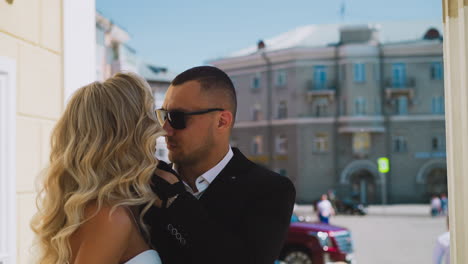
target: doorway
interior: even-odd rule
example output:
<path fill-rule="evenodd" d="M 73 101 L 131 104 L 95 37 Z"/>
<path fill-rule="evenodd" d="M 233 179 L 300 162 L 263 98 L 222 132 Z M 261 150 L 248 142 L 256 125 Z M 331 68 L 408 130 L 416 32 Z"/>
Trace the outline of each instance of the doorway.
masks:
<path fill-rule="evenodd" d="M 365 169 L 361 169 L 351 174 L 350 180 L 352 191 L 351 195 L 354 200 L 358 201 L 363 204 L 371 204 L 376 202 L 376 186 L 374 177 L 371 172 Z"/>

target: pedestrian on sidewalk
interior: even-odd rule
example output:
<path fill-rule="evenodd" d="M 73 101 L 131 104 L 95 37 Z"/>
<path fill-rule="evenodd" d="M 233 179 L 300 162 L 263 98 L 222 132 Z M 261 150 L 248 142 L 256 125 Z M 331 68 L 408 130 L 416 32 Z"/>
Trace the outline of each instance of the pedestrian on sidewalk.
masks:
<path fill-rule="evenodd" d="M 324 194 L 321 196 L 321 200 L 318 202 L 317 206 L 318 216 L 321 223 L 329 224 L 329 220 L 332 215 L 335 215 L 335 211 L 333 208 L 333 207 L 326 194 Z"/>
<path fill-rule="evenodd" d="M 431 201 L 431 216 L 434 217 L 439 215 L 441 211 L 441 200 L 437 195 L 433 195 Z"/>
<path fill-rule="evenodd" d="M 441 212 L 443 215 L 447 215 L 448 207 L 448 199 L 446 194 L 444 193 L 442 193 L 441 196 L 440 201 L 441 199 Z"/>

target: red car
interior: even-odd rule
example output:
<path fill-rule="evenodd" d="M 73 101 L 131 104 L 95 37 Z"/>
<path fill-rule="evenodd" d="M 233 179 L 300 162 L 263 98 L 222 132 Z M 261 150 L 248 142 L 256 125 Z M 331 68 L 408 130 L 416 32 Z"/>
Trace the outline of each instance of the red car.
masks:
<path fill-rule="evenodd" d="M 350 231 L 345 228 L 327 224 L 307 222 L 301 222 L 294 214 L 289 229 L 288 236 L 279 259 L 288 264 L 326 264 L 338 262 L 341 263 L 356 263 L 353 254 L 353 243 Z"/>

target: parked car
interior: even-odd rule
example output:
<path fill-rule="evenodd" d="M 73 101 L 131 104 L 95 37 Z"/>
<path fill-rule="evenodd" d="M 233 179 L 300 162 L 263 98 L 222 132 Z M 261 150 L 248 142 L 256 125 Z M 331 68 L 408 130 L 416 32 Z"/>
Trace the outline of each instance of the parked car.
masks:
<path fill-rule="evenodd" d="M 350 231 L 346 228 L 327 224 L 317 223 L 302 221 L 299 219 L 305 219 L 299 217 L 295 214 L 293 214 L 291 223 L 289 229 L 287 239 L 280 255 L 280 261 L 289 264 L 329 264 L 337 262 L 356 263 L 353 254 L 353 243 Z"/>

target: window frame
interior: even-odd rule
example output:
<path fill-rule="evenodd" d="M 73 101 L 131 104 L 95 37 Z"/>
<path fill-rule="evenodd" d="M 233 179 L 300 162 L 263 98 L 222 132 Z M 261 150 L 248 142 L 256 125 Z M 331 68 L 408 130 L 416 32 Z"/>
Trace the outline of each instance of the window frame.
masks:
<path fill-rule="evenodd" d="M 261 86 L 261 73 L 257 72 L 258 73 L 255 73 L 251 80 L 251 89 L 252 91 L 256 91 L 260 90 Z"/>
<path fill-rule="evenodd" d="M 395 88 L 405 88 L 407 83 L 407 68 L 406 63 L 393 63 L 392 66 L 392 86 Z"/>
<path fill-rule="evenodd" d="M 443 66 L 442 62 L 432 62 L 430 66 L 430 80 L 443 80 Z"/>
<path fill-rule="evenodd" d="M 251 143 L 251 151 L 252 155 L 259 155 L 263 154 L 263 136 L 261 135 L 257 135 L 253 137 Z M 257 148 L 254 148 L 254 146 L 257 146 Z M 257 151 L 254 151 L 255 150 Z"/>
<path fill-rule="evenodd" d="M 392 149 L 394 153 L 407 153 L 408 151 L 408 146 L 406 137 L 399 135 L 398 136 L 394 136 L 392 142 Z M 399 147 L 397 149 L 397 142 Z"/>
<path fill-rule="evenodd" d="M 357 116 L 364 116 L 368 113 L 367 112 L 366 98 L 360 96 L 360 97 L 355 98 L 354 103 L 354 115 Z"/>
<path fill-rule="evenodd" d="M 286 134 L 280 134 L 276 136 L 275 141 L 275 152 L 278 154 L 287 154 L 288 152 L 288 138 Z"/>
<path fill-rule="evenodd" d="M 366 67 L 365 63 L 354 63 L 353 68 L 353 79 L 355 83 L 365 83 L 366 81 Z"/>
<path fill-rule="evenodd" d="M 316 153 L 328 153 L 330 150 L 330 144 L 329 135 L 326 133 L 320 132 L 318 132 L 314 134 L 313 145 L 313 152 Z"/>
<path fill-rule="evenodd" d="M 326 89 L 327 77 L 327 66 L 323 65 L 317 65 L 312 69 L 314 70 L 313 77 L 313 83 L 314 85 L 313 90 L 322 90 Z"/>
<path fill-rule="evenodd" d="M 279 87 L 283 87 L 287 85 L 287 71 L 283 69 L 281 70 L 277 70 L 275 73 L 275 86 Z"/>
<path fill-rule="evenodd" d="M 396 114 L 399 115 L 408 115 L 408 101 L 409 101 L 407 97 L 405 96 L 401 96 L 397 98 L 396 99 Z"/>
<path fill-rule="evenodd" d="M 287 119 L 288 117 L 288 110 L 287 101 L 285 100 L 283 100 L 279 102 L 277 110 L 277 118 L 280 119 Z"/>

